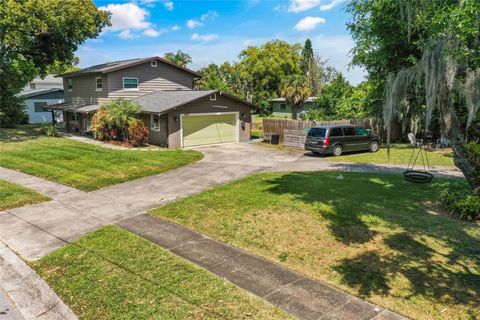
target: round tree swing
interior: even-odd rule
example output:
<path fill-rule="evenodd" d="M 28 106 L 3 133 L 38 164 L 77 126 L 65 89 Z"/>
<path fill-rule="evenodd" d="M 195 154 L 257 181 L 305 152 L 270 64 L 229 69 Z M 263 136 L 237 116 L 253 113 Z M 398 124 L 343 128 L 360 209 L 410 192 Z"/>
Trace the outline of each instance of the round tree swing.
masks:
<path fill-rule="evenodd" d="M 427 151 L 424 145 L 414 148 L 408 164 L 407 169 L 403 174 L 404 178 L 408 181 L 414 183 L 429 183 L 433 180 L 434 176 L 430 172 L 430 167 L 428 159 Z M 423 170 L 419 169 L 415 169 L 415 166 L 419 158 L 421 159 Z"/>

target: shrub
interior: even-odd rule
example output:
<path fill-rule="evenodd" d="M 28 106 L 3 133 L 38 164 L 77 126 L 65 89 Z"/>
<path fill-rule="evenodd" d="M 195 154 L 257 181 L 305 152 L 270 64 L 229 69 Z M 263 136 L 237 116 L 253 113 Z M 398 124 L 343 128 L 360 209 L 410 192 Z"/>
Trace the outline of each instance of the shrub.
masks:
<path fill-rule="evenodd" d="M 479 197 L 480 195 L 480 144 L 475 142 L 471 142 L 466 145 L 466 156 L 469 162 L 473 164 L 474 168 L 473 174 L 472 176 L 472 180 L 474 191 Z"/>
<path fill-rule="evenodd" d="M 103 140 L 108 139 L 110 138 L 109 127 L 108 117 L 108 113 L 105 107 L 101 106 L 96 112 L 93 116 L 90 123 L 91 129 L 95 134 L 95 137 L 99 140 Z"/>
<path fill-rule="evenodd" d="M 146 142 L 147 144 L 147 137 L 149 132 L 147 128 L 145 126 L 142 120 L 136 119 L 129 121 L 128 130 L 128 135 L 130 143 L 134 146 L 143 146 Z"/>
<path fill-rule="evenodd" d="M 58 133 L 56 127 L 52 125 L 48 126 L 43 126 L 40 130 L 41 134 L 45 135 L 49 137 L 54 137 L 58 136 Z"/>
<path fill-rule="evenodd" d="M 108 114 L 107 117 L 108 122 L 111 126 L 116 128 L 118 131 L 117 139 L 128 140 L 128 128 L 130 122 L 137 119 L 141 111 L 141 107 L 137 103 L 127 100 L 120 98 L 109 102 L 105 106 Z"/>
<path fill-rule="evenodd" d="M 454 217 L 458 218 L 462 220 L 473 221 L 480 219 L 480 197 L 472 191 L 465 193 L 465 190 L 444 190 L 441 195 L 441 202 L 444 208 L 447 209 L 449 214 Z"/>

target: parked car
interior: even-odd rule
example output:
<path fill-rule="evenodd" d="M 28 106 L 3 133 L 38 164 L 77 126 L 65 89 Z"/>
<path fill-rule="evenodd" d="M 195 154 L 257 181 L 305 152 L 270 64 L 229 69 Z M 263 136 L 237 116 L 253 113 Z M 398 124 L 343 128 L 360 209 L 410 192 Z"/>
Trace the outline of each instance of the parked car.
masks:
<path fill-rule="evenodd" d="M 335 156 L 340 156 L 343 152 L 356 151 L 364 151 L 377 152 L 380 147 L 380 138 L 369 130 L 362 127 L 350 125 L 333 125 L 329 126 L 320 126 L 311 128 L 308 132 L 305 144 L 305 149 L 311 151 L 316 154 L 332 154 Z"/>

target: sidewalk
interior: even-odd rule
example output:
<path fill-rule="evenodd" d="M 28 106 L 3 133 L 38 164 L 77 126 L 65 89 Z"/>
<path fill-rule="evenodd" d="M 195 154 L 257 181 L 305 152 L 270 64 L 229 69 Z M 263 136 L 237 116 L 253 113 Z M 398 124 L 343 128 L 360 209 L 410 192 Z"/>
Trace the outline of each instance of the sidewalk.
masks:
<path fill-rule="evenodd" d="M 60 319 L 73 320 L 78 318 L 73 313 L 44 281 L 16 255 L 4 244 L 0 241 L 0 319 L 19 320 L 34 320 Z"/>
<path fill-rule="evenodd" d="M 302 319 L 306 319 L 391 320 L 404 320 L 404 317 L 343 292 L 319 281 L 313 280 L 295 272 L 253 255 L 211 239 L 203 235 L 169 222 L 146 215 L 141 215 L 119 222 L 118 225 L 186 259 L 260 297 Z"/>

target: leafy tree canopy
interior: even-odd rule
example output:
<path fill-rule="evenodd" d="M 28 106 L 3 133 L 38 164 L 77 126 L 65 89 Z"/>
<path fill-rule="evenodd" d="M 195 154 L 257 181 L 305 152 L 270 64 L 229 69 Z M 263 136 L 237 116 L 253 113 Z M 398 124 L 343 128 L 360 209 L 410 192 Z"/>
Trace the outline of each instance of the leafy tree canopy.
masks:
<path fill-rule="evenodd" d="M 16 96 L 26 84 L 38 75 L 44 76 L 56 64 L 73 65 L 76 60 L 74 53 L 80 45 L 88 38 L 96 38 L 103 27 L 109 25 L 109 14 L 96 8 L 92 0 L 3 0 L 0 6 L 0 120 L 1 126 L 14 126 L 22 116 L 23 111 L 20 106 L 21 101 Z"/>

